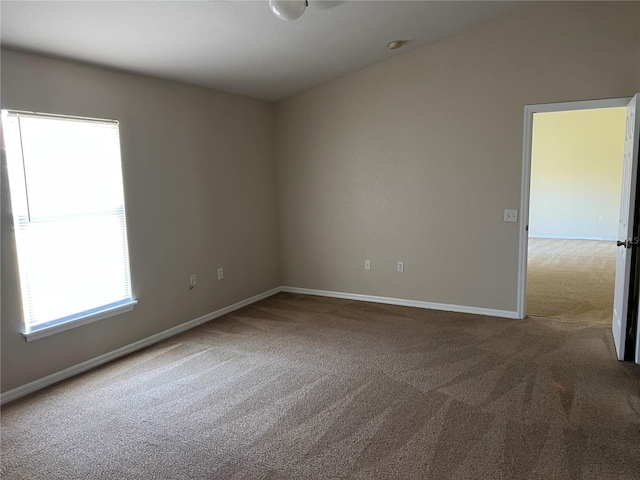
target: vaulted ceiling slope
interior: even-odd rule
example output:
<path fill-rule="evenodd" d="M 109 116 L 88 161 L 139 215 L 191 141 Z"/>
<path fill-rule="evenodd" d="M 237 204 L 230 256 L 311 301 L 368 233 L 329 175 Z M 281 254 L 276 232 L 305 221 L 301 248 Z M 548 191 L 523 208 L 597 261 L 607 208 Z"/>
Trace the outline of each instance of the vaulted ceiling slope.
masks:
<path fill-rule="evenodd" d="M 394 1 L 309 1 L 309 7 L 301 18 L 292 22 L 284 22 L 272 16 L 267 1 L 90 1 L 70 2 L 48 1 L 1 1 L 1 45 L 126 71 L 174 80 L 267 100 L 279 100 L 327 81 L 432 43 L 519 8 L 520 2 Z M 407 46 L 391 52 L 385 46 L 393 40 L 408 40 Z"/>

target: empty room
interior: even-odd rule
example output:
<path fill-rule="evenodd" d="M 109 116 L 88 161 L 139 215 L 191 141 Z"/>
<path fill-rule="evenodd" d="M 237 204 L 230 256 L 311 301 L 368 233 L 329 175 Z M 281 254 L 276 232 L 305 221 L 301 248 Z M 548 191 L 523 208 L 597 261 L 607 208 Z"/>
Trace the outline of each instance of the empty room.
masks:
<path fill-rule="evenodd" d="M 1 0 L 0 105 L 2 112 L 1 241 L 1 477 L 9 479 L 561 479 L 640 479 L 640 346 L 638 320 L 640 288 L 638 165 L 640 66 L 640 2 L 278 1 L 23 2 Z M 608 239 L 610 268 L 606 281 L 594 274 L 591 287 L 612 297 L 594 322 L 589 309 L 575 309 L 560 322 L 549 309 L 556 301 L 545 293 L 533 312 L 530 228 L 538 228 L 536 133 L 539 118 L 567 110 L 610 109 L 618 111 L 622 132 L 616 160 L 618 197 L 605 213 L 591 209 L 585 216 L 597 233 L 571 233 Z M 575 185 L 577 176 L 566 173 L 546 193 L 556 195 Z M 581 203 L 601 194 L 591 185 Z M 561 235 L 555 230 L 537 231 L 538 236 Z"/>

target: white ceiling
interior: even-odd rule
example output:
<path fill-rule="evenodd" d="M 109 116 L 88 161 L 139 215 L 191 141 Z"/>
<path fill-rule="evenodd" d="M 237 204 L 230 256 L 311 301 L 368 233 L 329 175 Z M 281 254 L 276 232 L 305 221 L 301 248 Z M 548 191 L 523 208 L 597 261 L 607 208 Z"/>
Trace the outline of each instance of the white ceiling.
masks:
<path fill-rule="evenodd" d="M 0 3 L 2 46 L 37 52 L 127 71 L 175 80 L 268 100 L 278 100 L 338 77 L 458 33 L 473 26 L 518 8 L 518 2 L 398 1 L 309 1 L 309 7 L 300 19 L 285 23 L 271 15 L 267 1 L 63 1 L 4 1 Z M 391 52 L 385 47 L 391 40 L 409 40 L 405 47 Z"/>

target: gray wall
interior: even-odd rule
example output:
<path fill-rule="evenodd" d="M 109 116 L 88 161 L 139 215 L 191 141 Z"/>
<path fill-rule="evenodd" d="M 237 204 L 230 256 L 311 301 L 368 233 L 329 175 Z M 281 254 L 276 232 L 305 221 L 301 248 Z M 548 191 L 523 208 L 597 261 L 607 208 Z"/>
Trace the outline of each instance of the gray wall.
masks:
<path fill-rule="evenodd" d="M 273 105 L 266 102 L 150 78 L 120 73 L 18 52 L 2 50 L 2 107 L 62 114 L 119 119 L 133 291 L 140 304 L 131 312 L 28 343 L 21 336 L 21 306 L 13 237 L 13 225 L 4 166 L 2 184 L 1 360 L 3 392 L 268 290 L 279 285 L 275 172 L 273 140 Z M 198 287 L 189 291 L 188 275 L 198 274 Z M 223 266 L 226 279 L 217 282 L 215 269 Z"/>
<path fill-rule="evenodd" d="M 276 117 L 281 266 L 284 285 L 513 311 L 517 310 L 518 224 L 502 222 L 504 209 L 520 209 L 520 196 L 524 105 L 530 104 L 629 96 L 640 90 L 640 4 L 636 2 L 584 3 L 536 2 L 519 12 L 479 26 L 454 37 L 328 83 L 278 103 Z M 405 273 L 396 272 L 396 261 L 405 261 Z M 371 259 L 371 271 L 364 271 L 363 260 Z"/>

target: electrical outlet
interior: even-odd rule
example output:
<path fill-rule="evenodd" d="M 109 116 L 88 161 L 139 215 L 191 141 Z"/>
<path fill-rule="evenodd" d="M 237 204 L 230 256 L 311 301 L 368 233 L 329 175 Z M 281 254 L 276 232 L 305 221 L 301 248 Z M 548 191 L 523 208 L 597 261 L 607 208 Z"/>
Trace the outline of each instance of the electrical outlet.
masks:
<path fill-rule="evenodd" d="M 605 221 L 605 217 L 603 216 L 599 216 L 598 220 L 600 224 L 601 223 L 604 223 Z"/>
<path fill-rule="evenodd" d="M 190 289 L 192 289 L 196 286 L 197 282 L 196 280 L 196 276 L 197 275 L 193 274 L 189 276 L 190 284 Z"/>
<path fill-rule="evenodd" d="M 219 280 L 223 280 L 224 276 L 223 268 L 218 268 L 217 271 L 217 279 Z"/>
<path fill-rule="evenodd" d="M 398 261 L 400 262 L 397 262 L 397 271 L 400 272 L 404 272 L 404 263 L 402 261 Z"/>
<path fill-rule="evenodd" d="M 517 222 L 518 218 L 518 210 L 507 210 L 507 208 L 504 212 L 504 221 L 507 222 Z"/>
<path fill-rule="evenodd" d="M 369 270 L 371 269 L 371 265 L 370 260 L 365 260 L 365 270 Z"/>

